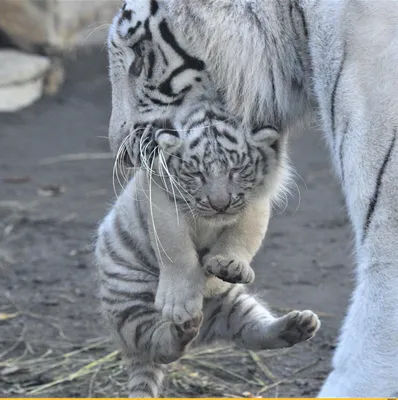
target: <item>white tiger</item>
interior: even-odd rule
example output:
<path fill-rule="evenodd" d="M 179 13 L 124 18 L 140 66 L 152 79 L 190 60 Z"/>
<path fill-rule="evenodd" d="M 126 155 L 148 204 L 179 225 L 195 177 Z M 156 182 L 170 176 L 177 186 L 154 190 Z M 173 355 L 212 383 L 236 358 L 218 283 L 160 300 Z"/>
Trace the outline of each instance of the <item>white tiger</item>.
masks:
<path fill-rule="evenodd" d="M 291 346 L 313 337 L 320 325 L 318 317 L 311 311 L 294 311 L 278 318 L 274 317 L 265 305 L 246 292 L 244 284 L 250 283 L 255 279 L 250 263 L 260 246 L 267 229 L 271 204 L 286 176 L 286 135 L 281 135 L 276 126 L 263 125 L 245 129 L 239 119 L 226 112 L 202 61 L 193 57 L 172 33 L 166 11 L 155 1 L 128 2 L 116 16 L 109 40 L 111 69 L 114 90 L 125 90 L 127 120 L 120 124 L 128 133 L 116 147 L 117 160 L 138 167 L 99 228 L 95 254 L 99 277 L 99 292 L 103 313 L 121 347 L 123 355 L 128 363 L 130 377 L 128 385 L 131 397 L 158 397 L 164 372 L 164 365 L 179 359 L 188 345 L 211 344 L 218 341 L 229 341 L 246 348 L 258 350 Z"/>
<path fill-rule="evenodd" d="M 96 249 L 96 259 L 100 281 L 100 296 L 103 313 L 121 347 L 130 375 L 128 385 L 130 397 L 158 397 L 165 370 L 164 365 L 180 359 L 189 345 L 210 345 L 216 342 L 225 341 L 253 350 L 261 350 L 289 347 L 313 337 L 320 325 L 318 317 L 311 311 L 293 311 L 276 319 L 266 306 L 246 291 L 244 285 L 255 278 L 249 263 L 260 246 L 268 225 L 270 195 L 283 160 L 276 144 L 280 136 L 271 129 L 249 132 L 238 131 L 213 104 L 212 111 L 223 119 L 209 115 L 202 121 L 203 111 L 209 104 L 202 101 L 200 110 L 189 114 L 197 121 L 194 129 L 146 129 L 143 135 L 143 144 L 149 139 L 155 146 L 143 159 L 150 164 L 136 172 L 100 226 Z"/>
<path fill-rule="evenodd" d="M 394 0 L 164 0 L 160 2 L 151 1 L 151 7 L 167 6 L 172 20 L 173 33 L 177 43 L 189 42 L 189 47 L 196 57 L 203 60 L 225 101 L 229 112 L 241 118 L 247 126 L 275 125 L 283 134 L 292 129 L 312 103 L 317 103 L 336 172 L 340 177 L 356 240 L 357 264 L 357 284 L 334 358 L 332 371 L 319 393 L 319 397 L 389 397 L 398 394 L 398 290 L 398 210 L 396 206 L 398 195 L 398 154 L 396 144 L 398 120 L 398 32 L 398 7 Z M 113 90 L 113 107 L 109 133 L 111 146 L 115 153 L 134 122 L 143 115 L 130 107 L 129 100 L 131 91 L 126 76 L 126 68 L 134 64 L 134 57 L 120 54 L 125 69 L 119 68 L 111 61 L 110 71 Z M 129 0 L 128 7 L 142 24 L 147 20 L 148 1 Z M 116 51 L 110 47 L 110 58 L 114 60 Z M 116 21 L 110 31 L 115 31 Z"/>
<path fill-rule="evenodd" d="M 398 153 L 396 143 L 398 120 L 398 7 L 396 0 L 170 0 L 169 5 L 175 24 L 189 39 L 196 52 L 206 63 L 213 77 L 224 91 L 229 108 L 249 121 L 253 118 L 262 123 L 281 119 L 283 127 L 289 129 L 312 99 L 318 103 L 324 132 L 326 136 L 335 168 L 341 180 L 348 210 L 355 234 L 357 259 L 357 283 L 333 361 L 333 369 L 318 396 L 327 397 L 397 396 L 398 390 L 398 209 L 396 205 L 398 196 Z"/>

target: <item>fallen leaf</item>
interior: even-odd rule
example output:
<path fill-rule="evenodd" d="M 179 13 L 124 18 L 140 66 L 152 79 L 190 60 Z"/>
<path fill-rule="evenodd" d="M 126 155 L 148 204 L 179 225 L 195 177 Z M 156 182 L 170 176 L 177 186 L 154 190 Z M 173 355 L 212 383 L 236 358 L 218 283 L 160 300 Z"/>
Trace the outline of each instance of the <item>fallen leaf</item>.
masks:
<path fill-rule="evenodd" d="M 14 313 L 10 314 L 6 313 L 0 313 L 0 321 L 3 321 L 17 317 L 20 314 L 18 313 Z"/>
<path fill-rule="evenodd" d="M 8 366 L 0 370 L 0 375 L 5 376 L 13 374 L 19 371 L 21 368 L 17 366 Z"/>
<path fill-rule="evenodd" d="M 65 187 L 61 185 L 45 185 L 47 186 L 43 186 L 38 189 L 38 195 L 45 197 L 55 197 L 59 196 L 65 192 Z"/>
<path fill-rule="evenodd" d="M 5 183 L 17 184 L 30 182 L 31 178 L 27 176 L 23 176 L 25 177 L 14 177 L 2 178 L 2 181 Z"/>

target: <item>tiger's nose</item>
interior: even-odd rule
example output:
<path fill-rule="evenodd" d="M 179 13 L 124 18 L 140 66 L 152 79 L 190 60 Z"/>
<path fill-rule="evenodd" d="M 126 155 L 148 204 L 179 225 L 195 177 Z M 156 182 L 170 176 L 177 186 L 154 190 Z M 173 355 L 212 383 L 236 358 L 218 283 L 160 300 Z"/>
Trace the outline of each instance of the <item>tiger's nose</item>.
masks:
<path fill-rule="evenodd" d="M 230 195 L 222 196 L 224 195 L 220 195 L 216 196 L 208 196 L 208 201 L 210 205 L 215 211 L 219 212 L 223 212 L 227 210 L 229 208 L 231 200 L 231 196 Z"/>

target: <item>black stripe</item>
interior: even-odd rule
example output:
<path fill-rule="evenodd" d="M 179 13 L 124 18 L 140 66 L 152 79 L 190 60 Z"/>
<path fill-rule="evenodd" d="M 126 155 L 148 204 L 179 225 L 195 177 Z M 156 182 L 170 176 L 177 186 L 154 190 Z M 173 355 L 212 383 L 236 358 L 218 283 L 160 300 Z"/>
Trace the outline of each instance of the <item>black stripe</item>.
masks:
<path fill-rule="evenodd" d="M 144 267 L 148 267 L 152 271 L 157 271 L 157 267 L 153 264 L 143 250 L 141 250 L 141 246 L 139 242 L 128 232 L 123 227 L 119 216 L 116 216 L 114 222 L 116 231 L 118 235 L 121 239 L 123 244 L 127 250 L 132 251 L 134 255 L 140 263 L 142 263 Z"/>
<path fill-rule="evenodd" d="M 236 138 L 231 135 L 226 131 L 224 131 L 226 130 L 222 131 L 222 135 L 231 142 L 235 144 L 238 144 L 238 142 Z"/>
<path fill-rule="evenodd" d="M 112 294 L 116 296 L 122 296 L 129 300 L 130 301 L 137 301 L 145 303 L 152 303 L 155 301 L 155 297 L 153 293 L 148 291 L 146 292 L 139 292 L 137 293 L 133 291 L 125 291 L 112 288 L 108 288 L 107 291 Z"/>
<path fill-rule="evenodd" d="M 145 233 L 145 237 L 148 237 L 149 233 L 148 224 L 147 218 L 146 220 L 144 213 L 141 208 L 140 202 L 136 202 L 136 211 L 138 215 L 138 220 L 136 220 L 140 225 L 140 227 L 143 231 Z M 153 250 L 151 253 L 152 253 L 153 257 L 155 257 Z"/>
<path fill-rule="evenodd" d="M 216 317 L 218 316 L 221 311 L 223 307 L 223 304 L 221 304 L 215 308 L 212 313 L 207 320 L 208 325 L 207 326 L 206 332 L 203 336 L 203 340 L 206 341 L 207 339 L 206 340 L 207 337 L 212 331 L 213 326 L 217 319 Z"/>
<path fill-rule="evenodd" d="M 294 6 L 295 10 L 299 13 L 301 18 L 305 37 L 308 37 L 308 29 L 307 24 L 304 13 L 303 9 L 299 3 L 295 0 L 294 2 Z"/>
<path fill-rule="evenodd" d="M 129 267 L 129 263 L 124 259 L 118 255 L 112 246 L 111 240 L 108 233 L 105 233 L 103 236 L 104 244 L 106 249 L 106 253 L 107 253 L 114 263 L 119 265 Z"/>
<path fill-rule="evenodd" d="M 188 69 L 191 69 L 185 64 L 175 69 L 165 81 L 160 84 L 158 88 L 161 93 L 169 97 L 176 96 L 189 90 L 193 87 L 190 85 L 182 89 L 181 89 L 179 93 L 175 93 L 172 88 L 171 85 L 172 80 L 177 76 Z"/>
<path fill-rule="evenodd" d="M 248 323 L 244 323 L 239 330 L 239 331 L 234 334 L 233 335 L 233 340 L 236 340 L 237 338 L 241 338 L 242 332 L 246 327 L 247 327 Z"/>
<path fill-rule="evenodd" d="M 199 136 L 191 142 L 189 146 L 189 149 L 192 150 L 196 148 L 199 144 L 202 141 L 203 137 Z"/>
<path fill-rule="evenodd" d="M 168 61 L 164 52 L 160 46 L 159 44 L 158 47 L 158 48 L 161 55 L 164 63 L 166 67 L 167 66 L 169 65 Z"/>
<path fill-rule="evenodd" d="M 252 134 L 255 135 L 262 130 L 269 129 L 276 131 L 278 134 L 279 132 L 279 130 L 273 125 L 261 125 L 259 126 L 258 126 L 254 129 L 253 130 Z"/>
<path fill-rule="evenodd" d="M 128 29 L 128 34 L 131 36 L 135 34 L 138 29 L 139 29 L 142 24 L 142 22 L 140 21 L 138 21 L 135 27 L 132 27 Z"/>
<path fill-rule="evenodd" d="M 159 344 L 159 340 L 157 343 L 153 343 L 153 341 L 152 340 L 154 335 L 160 327 L 161 326 L 165 323 L 167 323 L 167 321 L 165 321 L 158 323 L 154 324 L 153 328 L 146 342 L 145 349 L 148 352 L 150 352 L 152 344 L 156 344 L 155 354 L 157 354 L 158 353 L 157 348 Z"/>
<path fill-rule="evenodd" d="M 153 17 L 157 12 L 159 8 L 159 6 L 156 0 L 151 0 L 151 7 L 150 12 Z"/>
<path fill-rule="evenodd" d="M 339 150 L 340 167 L 341 171 L 341 177 L 343 185 L 344 185 L 345 178 L 344 163 L 344 145 L 348 130 L 349 124 L 349 123 L 347 120 L 344 129 L 342 130 L 340 143 Z"/>
<path fill-rule="evenodd" d="M 131 283 L 129 282 L 140 283 L 151 283 L 155 281 L 154 279 L 145 280 L 141 279 L 136 279 L 132 276 L 128 276 L 124 274 L 120 273 L 112 273 L 105 270 L 101 271 L 106 275 L 107 278 L 111 279 L 115 279 L 121 281 Z M 137 270 L 137 272 L 147 272 L 142 270 L 141 270 Z"/>
<path fill-rule="evenodd" d="M 162 37 L 173 49 L 176 53 L 182 57 L 187 65 L 187 68 L 192 69 L 199 71 L 203 71 L 205 67 L 204 62 L 198 59 L 199 58 L 192 57 L 185 52 L 178 44 L 174 36 L 169 29 L 167 24 L 164 19 L 159 25 L 160 32 Z"/>
<path fill-rule="evenodd" d="M 155 62 L 155 54 L 153 50 L 151 50 L 148 56 L 148 60 L 149 66 L 147 76 L 148 79 L 152 79 L 153 75 L 153 73 Z"/>
<path fill-rule="evenodd" d="M 155 323 L 158 316 L 158 312 L 155 310 L 150 308 L 146 308 L 141 306 L 139 312 L 138 310 L 133 314 L 127 314 L 123 316 L 123 321 L 122 319 L 118 321 L 117 329 L 120 331 L 126 323 L 132 322 L 136 322 L 140 320 L 140 318 L 145 318 L 145 321 L 151 323 L 151 325 Z"/>
<path fill-rule="evenodd" d="M 147 94 L 145 94 L 146 99 L 147 98 L 153 103 L 160 106 L 172 106 L 170 105 L 180 106 L 183 102 L 184 98 L 183 97 L 179 99 L 172 101 L 168 102 L 164 102 L 158 99 L 154 98 Z"/>
<path fill-rule="evenodd" d="M 340 79 L 342 73 L 346 58 L 346 48 L 344 44 L 344 46 L 343 55 L 335 81 L 332 93 L 331 100 L 331 122 L 333 139 L 335 140 L 335 123 L 336 125 L 335 117 L 336 97 L 336 95 Z"/>
<path fill-rule="evenodd" d="M 196 154 L 195 154 L 191 156 L 191 159 L 195 161 L 196 163 L 196 164 L 195 168 L 199 168 L 199 167 L 201 163 L 200 159 L 199 158 Z"/>
<path fill-rule="evenodd" d="M 179 74 L 183 72 L 188 69 L 192 69 L 198 71 L 204 71 L 204 65 L 203 61 L 191 56 L 187 53 L 180 47 L 171 31 L 169 29 L 167 23 L 163 19 L 159 25 L 159 30 L 162 37 L 164 41 L 170 45 L 173 49 L 183 60 L 183 65 L 174 70 L 171 74 L 158 88 L 161 93 L 167 96 L 174 96 L 176 95 L 173 91 L 171 84 L 172 80 Z M 187 91 L 191 89 L 191 86 L 189 86 L 180 90 L 180 94 Z"/>
<path fill-rule="evenodd" d="M 100 300 L 104 303 L 108 304 L 109 305 L 113 305 L 122 304 L 126 303 L 127 300 L 123 300 L 114 298 L 111 298 L 107 296 L 100 296 Z"/>
<path fill-rule="evenodd" d="M 240 315 L 241 320 L 243 321 L 245 317 L 249 315 L 258 305 L 256 302 L 255 304 L 254 304 L 248 308 L 245 312 L 242 312 L 244 313 Z"/>
<path fill-rule="evenodd" d="M 141 316 L 146 315 L 150 315 L 156 313 L 156 311 L 148 306 L 141 304 L 137 305 L 136 305 L 125 308 L 123 311 L 117 313 L 116 315 L 118 318 L 117 327 L 117 331 L 120 331 L 125 323 L 128 319 L 130 320 L 134 318 L 138 318 L 138 313 L 140 317 Z"/>
<path fill-rule="evenodd" d="M 240 156 L 238 152 L 235 150 L 233 150 L 225 148 L 223 150 L 228 154 L 230 159 L 233 163 L 233 165 L 237 165 L 241 164 L 240 160 Z"/>
<path fill-rule="evenodd" d="M 131 21 L 132 15 L 132 10 L 124 10 L 121 17 L 123 19 L 127 19 L 125 20 Z"/>
<path fill-rule="evenodd" d="M 250 298 L 248 297 L 246 297 L 242 300 L 238 300 L 240 296 L 245 295 L 247 294 L 238 293 L 240 294 L 234 299 L 235 302 L 231 308 L 229 314 L 228 312 L 227 321 L 227 329 L 230 329 L 231 327 L 231 320 L 232 316 L 238 308 L 240 306 L 247 300 Z"/>
<path fill-rule="evenodd" d="M 363 232 L 362 244 L 366 238 L 367 233 L 372 220 L 377 203 L 380 192 L 383 176 L 392 153 L 395 144 L 396 138 L 396 130 L 394 130 L 394 134 L 389 148 L 384 158 L 384 160 L 378 174 L 374 193 L 369 205 L 366 219 Z"/>
<path fill-rule="evenodd" d="M 153 326 L 153 321 L 151 320 L 149 321 L 145 321 L 141 323 L 136 327 L 135 336 L 134 343 L 135 341 L 135 345 L 138 349 L 139 342 L 142 337 L 148 332 L 148 330 L 152 328 L 154 330 L 157 328 Z"/>
<path fill-rule="evenodd" d="M 205 127 L 203 125 L 208 121 L 206 117 L 204 118 L 192 121 L 189 125 L 183 125 L 184 129 L 187 133 L 189 135 L 192 130 L 196 128 L 201 128 Z"/>
<path fill-rule="evenodd" d="M 260 32 L 265 28 L 258 17 L 258 13 L 254 10 L 253 9 L 253 4 L 249 2 L 247 2 L 246 5 L 246 9 L 249 14 L 250 14 L 249 17 L 251 17 L 253 19 L 257 26 L 257 28 Z"/>

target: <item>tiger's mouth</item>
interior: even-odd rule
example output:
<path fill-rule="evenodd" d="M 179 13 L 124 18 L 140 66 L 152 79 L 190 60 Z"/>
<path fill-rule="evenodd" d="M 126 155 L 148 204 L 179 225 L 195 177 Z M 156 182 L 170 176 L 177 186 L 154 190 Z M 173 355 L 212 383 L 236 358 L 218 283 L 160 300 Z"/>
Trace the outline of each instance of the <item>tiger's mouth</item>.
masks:
<path fill-rule="evenodd" d="M 232 213 L 223 212 L 219 212 L 215 211 L 214 213 L 210 214 L 211 213 L 207 214 L 198 213 L 198 216 L 204 220 L 208 223 L 216 225 L 226 225 L 233 224 L 237 219 L 240 213 L 239 211 Z"/>
<path fill-rule="evenodd" d="M 176 137 L 180 137 L 179 133 L 169 119 L 162 120 L 157 120 L 149 122 L 140 122 L 135 124 L 132 131 L 124 144 L 126 150 L 123 157 L 123 162 L 125 166 L 129 168 L 140 167 L 144 161 L 146 165 L 150 165 L 155 156 L 157 144 L 155 138 L 156 134 L 160 132 L 169 134 Z M 145 160 L 142 159 L 144 156 Z"/>

